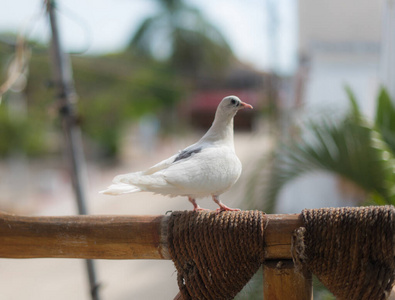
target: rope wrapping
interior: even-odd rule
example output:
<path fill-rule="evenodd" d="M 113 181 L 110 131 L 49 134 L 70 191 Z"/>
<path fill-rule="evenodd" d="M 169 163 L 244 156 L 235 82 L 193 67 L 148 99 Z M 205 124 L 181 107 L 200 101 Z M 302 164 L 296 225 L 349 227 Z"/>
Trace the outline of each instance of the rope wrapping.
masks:
<path fill-rule="evenodd" d="M 193 299 L 233 299 L 256 272 L 264 260 L 264 231 L 266 224 L 265 213 L 257 211 L 223 212 L 219 213 L 213 212 L 203 212 L 185 211 L 183 212 L 173 212 L 168 223 L 168 238 L 169 252 L 178 272 L 177 276 L 178 284 L 184 300 Z"/>
<path fill-rule="evenodd" d="M 371 207 L 308 209 L 302 211 L 304 226 L 299 228 L 294 232 L 292 252 L 296 266 L 304 272 L 311 272 L 340 300 L 366 300 L 371 299 L 380 300 L 388 297 L 394 282 L 395 262 L 394 258 L 395 252 L 395 208 L 391 206 L 373 206 Z"/>
<path fill-rule="evenodd" d="M 302 210 L 301 217 L 304 225 L 294 231 L 291 252 L 297 270 L 307 274 L 313 273 L 339 300 L 384 300 L 388 298 L 395 279 L 395 208 L 391 206 L 373 206 L 371 207 L 357 207 L 310 209 Z M 177 280 L 183 299 L 233 299 L 256 272 L 264 260 L 264 232 L 268 221 L 263 212 L 255 211 L 225 212 L 203 212 L 185 211 L 183 212 L 174 212 L 169 219 L 167 237 L 169 252 L 177 270 Z"/>

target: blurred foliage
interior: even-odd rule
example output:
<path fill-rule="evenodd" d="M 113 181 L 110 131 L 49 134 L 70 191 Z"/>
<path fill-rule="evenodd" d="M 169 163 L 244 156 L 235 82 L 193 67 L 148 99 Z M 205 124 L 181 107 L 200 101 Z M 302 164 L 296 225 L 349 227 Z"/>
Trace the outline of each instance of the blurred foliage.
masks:
<path fill-rule="evenodd" d="M 174 110 L 184 93 L 182 81 L 167 64 L 148 60 L 142 62 L 126 54 L 118 54 L 102 57 L 74 57 L 73 62 L 74 76 L 77 89 L 80 99 L 78 103 L 82 121 L 82 127 L 84 132 L 101 145 L 105 147 L 105 153 L 110 156 L 114 156 L 118 152 L 120 134 L 123 126 L 128 120 L 135 120 L 147 113 L 153 113 L 159 116 L 164 116 L 161 120 L 162 128 L 166 130 L 171 122 L 161 112 Z"/>
<path fill-rule="evenodd" d="M 261 170 L 256 169 L 254 184 L 250 187 L 253 189 L 263 185 L 266 189 L 261 209 L 267 212 L 273 212 L 279 192 L 284 186 L 291 181 L 305 174 L 317 171 L 325 171 L 333 173 L 350 183 L 359 191 L 358 195 L 362 196 L 358 203 L 391 204 L 395 204 L 394 184 L 395 180 L 395 156 L 393 151 L 395 131 L 393 120 L 395 119 L 395 110 L 386 90 L 381 88 L 376 101 L 377 108 L 375 122 L 370 121 L 362 115 L 355 97 L 350 88 L 345 88 L 350 102 L 351 110 L 339 120 L 334 119 L 332 115 L 317 121 L 311 121 L 306 124 L 302 136 L 289 142 L 280 144 L 272 154 L 261 160 L 271 166 L 269 176 L 259 176 Z"/>
<path fill-rule="evenodd" d="M 313 285 L 313 299 L 318 300 L 334 300 L 336 299 L 332 293 L 321 283 L 317 277 L 313 275 L 312 277 Z"/>
<path fill-rule="evenodd" d="M 170 63 L 171 67 L 179 73 L 194 78 L 204 75 L 216 73 L 220 74 L 234 57 L 229 45 L 224 37 L 218 29 L 206 20 L 199 10 L 182 0 L 155 0 L 158 6 L 158 13 L 147 18 L 141 23 L 131 40 L 128 50 L 129 51 L 143 57 L 147 57 L 156 58 L 161 57 Z"/>
<path fill-rule="evenodd" d="M 199 11 L 181 0 L 156 0 L 159 10 L 158 14 L 145 19 L 139 27 L 126 50 L 116 54 L 101 56 L 75 56 L 71 58 L 76 89 L 79 98 L 77 106 L 83 131 L 97 150 L 101 148 L 101 154 L 110 157 L 115 157 L 119 151 L 120 139 L 123 127 L 132 120 L 136 121 L 147 112 L 158 116 L 162 130 L 174 129 L 176 104 L 185 96 L 186 89 L 192 91 L 198 76 L 220 74 L 233 56 L 231 49 L 219 31 L 205 20 Z M 58 119 L 56 97 L 51 89 L 51 73 L 48 47 L 29 42 L 33 49 L 29 67 L 29 74 L 27 86 L 24 92 L 27 98 L 28 114 L 23 124 L 16 123 L 8 117 L 4 111 L 0 113 L 0 122 L 5 130 L 1 130 L 0 155 L 6 155 L 14 146 L 29 154 L 45 153 L 48 145 L 46 130 Z M 14 52 L 15 36 L 2 34 L 0 46 L 0 68 L 5 71 Z M 160 59 L 157 54 L 167 47 L 169 55 Z M 0 82 L 4 82 L 6 76 L 4 72 L 0 77 Z M 26 131 L 18 134 L 17 139 L 15 133 L 16 129 Z M 1 105 L 0 110 L 6 110 L 5 105 Z M 33 140 L 28 142 L 27 137 Z"/>
<path fill-rule="evenodd" d="M 0 157 L 4 157 L 13 153 L 14 152 L 22 151 L 30 156 L 38 156 L 45 152 L 44 124 L 38 120 L 34 120 L 31 118 L 23 119 L 25 118 L 12 118 L 10 113 L 2 106 L 0 109 Z"/>
<path fill-rule="evenodd" d="M 262 299 L 263 291 L 263 272 L 261 267 L 257 272 L 251 279 L 236 296 L 233 300 L 260 300 Z"/>
<path fill-rule="evenodd" d="M 251 177 L 247 198 L 251 203 L 258 194 L 259 201 L 254 201 L 255 207 L 269 213 L 275 212 L 276 203 L 279 193 L 286 184 L 305 174 L 320 171 L 326 171 L 332 173 L 351 184 L 354 190 L 358 190 L 359 204 L 373 204 L 378 205 L 395 204 L 395 108 L 385 88 L 381 88 L 376 99 L 376 114 L 373 122 L 362 114 L 355 95 L 350 88 L 346 86 L 346 91 L 350 104 L 350 110 L 342 117 L 335 119 L 333 115 L 325 116 L 322 120 L 309 121 L 302 130 L 302 135 L 295 138 L 288 142 L 281 143 L 269 154 L 262 157 Z M 314 283 L 314 299 L 334 299 L 333 295 L 315 278 Z"/>
<path fill-rule="evenodd" d="M 381 139 L 379 133 L 357 120 L 348 117 L 339 123 L 332 120 L 323 120 L 319 123 L 311 123 L 305 128 L 310 132 L 304 139 L 295 144 L 282 146 L 281 150 L 276 154 L 271 183 L 267 199 L 274 201 L 282 187 L 290 181 L 306 173 L 321 170 L 329 171 L 349 180 L 368 193 L 374 193 L 389 201 L 391 195 L 390 190 L 393 174 L 392 165 L 394 161 L 392 155 L 388 152 L 388 148 Z"/>
<path fill-rule="evenodd" d="M 375 120 L 375 124 L 377 129 L 381 134 L 384 140 L 391 149 L 392 153 L 395 153 L 395 109 L 390 97 L 388 93 L 385 89 L 381 89 L 380 93 L 378 97 L 377 108 Z"/>
<path fill-rule="evenodd" d="M 183 81 L 166 62 L 158 62 L 148 58 L 143 60 L 128 53 L 120 53 L 106 56 L 73 56 L 72 61 L 75 85 L 79 98 L 77 103 L 82 129 L 90 141 L 98 145 L 102 154 L 108 157 L 114 157 L 118 153 L 120 136 L 123 126 L 131 120 L 136 120 L 148 112 L 153 113 L 161 117 L 162 129 L 166 130 L 173 121 L 165 112 L 173 111 L 184 94 Z M 15 148 L 27 153 L 35 155 L 47 153 L 46 130 L 53 125 L 59 130 L 57 106 L 54 93 L 52 89 L 50 64 L 48 50 L 41 45 L 34 45 L 33 52 L 29 65 L 29 74 L 27 86 L 24 92 L 27 100 L 28 111 L 27 118 L 22 122 L 10 119 L 7 112 L 7 94 L 4 102 L 0 107 L 1 138 L 3 142 L 0 146 L 0 155 L 5 155 Z M 14 54 L 12 47 L 0 43 L 0 61 L 3 71 L 7 68 L 9 57 Z M 7 75 L 3 73 L 0 79 L 3 83 Z"/>
<path fill-rule="evenodd" d="M 45 119 L 46 113 L 42 108 L 41 101 L 42 93 L 39 93 L 38 97 L 32 98 L 28 98 L 26 105 L 26 109 L 22 108 L 23 112 L 19 115 L 17 109 L 10 108 L 15 103 L 8 103 L 16 97 L 20 97 L 25 98 L 26 95 L 19 96 L 13 91 L 3 95 L 0 107 L 0 156 L 4 157 L 15 152 L 22 152 L 29 156 L 39 156 L 48 152 L 47 146 L 46 133 L 47 129 Z M 12 42 L 16 37 L 8 34 L 3 38 L 10 42 L 10 43 L 0 43 L 0 83 L 3 83 L 7 77 L 7 69 L 14 54 L 14 46 Z M 34 77 L 27 84 L 26 91 L 31 91 L 33 87 L 36 91 Z"/>

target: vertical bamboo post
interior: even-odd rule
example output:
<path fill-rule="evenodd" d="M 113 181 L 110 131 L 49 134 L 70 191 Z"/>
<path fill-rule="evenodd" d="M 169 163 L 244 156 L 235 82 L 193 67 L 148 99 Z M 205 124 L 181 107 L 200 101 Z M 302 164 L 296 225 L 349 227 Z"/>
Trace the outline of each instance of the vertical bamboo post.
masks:
<path fill-rule="evenodd" d="M 84 182 L 86 175 L 84 156 L 82 148 L 82 142 L 80 129 L 76 122 L 76 115 L 74 106 L 76 99 L 72 75 L 72 68 L 68 56 L 63 51 L 61 45 L 58 28 L 57 16 L 55 10 L 56 5 L 55 0 L 48 0 L 46 2 L 52 35 L 51 46 L 52 62 L 54 81 L 58 96 L 59 109 L 59 113 L 61 117 L 63 130 L 65 135 L 69 159 L 71 167 L 71 178 L 75 195 L 77 202 L 79 214 L 86 215 L 87 211 L 85 200 Z M 98 286 L 94 262 L 87 258 L 86 265 L 90 288 L 91 300 L 99 300 Z"/>
<path fill-rule="evenodd" d="M 281 300 L 285 299 L 290 300 L 312 300 L 312 279 L 311 274 L 304 275 L 296 271 L 293 262 L 290 260 L 275 260 L 271 261 L 268 261 L 263 264 L 263 295 L 264 299 L 277 300 Z"/>

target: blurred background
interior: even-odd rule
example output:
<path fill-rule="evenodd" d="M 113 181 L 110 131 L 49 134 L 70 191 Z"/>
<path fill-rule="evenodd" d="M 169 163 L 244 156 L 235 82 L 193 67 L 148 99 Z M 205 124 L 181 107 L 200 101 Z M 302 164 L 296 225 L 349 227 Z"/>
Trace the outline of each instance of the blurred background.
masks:
<path fill-rule="evenodd" d="M 75 94 L 73 98 L 87 166 L 84 186 L 89 214 L 163 214 L 170 210 L 192 209 L 190 203 L 182 198 L 171 198 L 145 193 L 113 197 L 98 194 L 117 174 L 142 170 L 197 141 L 210 126 L 217 106 L 223 97 L 233 94 L 255 107 L 253 111 L 242 111 L 235 117 L 235 147 L 244 168 L 238 184 L 220 198 L 229 206 L 281 213 L 296 213 L 306 208 L 394 203 L 395 110 L 393 100 L 395 92 L 395 6 L 392 0 L 369 1 L 309 0 L 215 0 L 209 1 L 185 0 L 98 0 L 56 1 L 61 46 L 70 57 Z M 68 215 L 77 214 L 59 111 L 60 107 L 53 75 L 56 69 L 51 60 L 51 32 L 45 0 L 4 1 L 0 17 L 0 210 L 21 215 Z M 72 259 L 0 260 L 0 299 L 91 299 L 83 262 Z M 100 261 L 96 267 L 101 299 L 172 299 L 178 292 L 175 270 L 171 261 Z M 237 299 L 261 299 L 262 280 L 258 274 L 239 295 Z M 316 287 L 316 299 L 332 299 L 328 292 Z M 215 205 L 209 198 L 198 202 L 203 207 L 214 209 Z"/>

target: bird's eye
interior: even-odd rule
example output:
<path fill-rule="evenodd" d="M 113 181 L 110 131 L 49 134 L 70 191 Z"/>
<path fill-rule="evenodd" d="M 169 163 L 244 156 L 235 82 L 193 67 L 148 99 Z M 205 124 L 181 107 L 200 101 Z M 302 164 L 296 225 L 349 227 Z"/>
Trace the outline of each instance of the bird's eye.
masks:
<path fill-rule="evenodd" d="M 231 104 L 237 106 L 239 105 L 238 101 L 235 99 L 231 99 Z"/>

